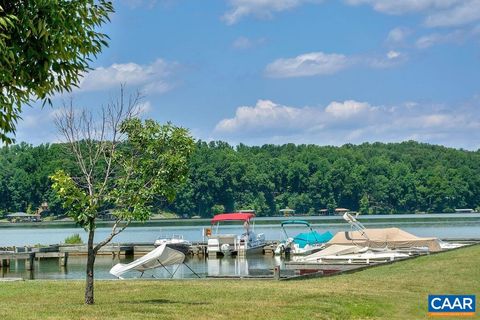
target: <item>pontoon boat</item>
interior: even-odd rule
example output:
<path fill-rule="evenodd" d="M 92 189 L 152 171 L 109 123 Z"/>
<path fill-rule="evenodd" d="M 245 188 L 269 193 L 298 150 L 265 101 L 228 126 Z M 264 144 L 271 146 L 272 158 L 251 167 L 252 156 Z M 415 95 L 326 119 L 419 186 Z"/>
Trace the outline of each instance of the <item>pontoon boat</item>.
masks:
<path fill-rule="evenodd" d="M 248 254 L 261 253 L 266 243 L 264 234 L 262 233 L 257 235 L 254 231 L 254 223 L 250 231 L 250 225 L 255 215 L 254 213 L 237 212 L 235 213 L 225 213 L 217 215 L 211 220 L 212 225 L 215 231 L 213 235 L 208 236 L 207 249 L 209 258 L 215 258 L 220 255 L 228 256 L 229 255 L 239 255 L 244 256 Z M 243 222 L 243 226 L 245 231 L 242 235 L 230 234 L 219 234 L 219 223 L 227 221 L 236 221 Z"/>

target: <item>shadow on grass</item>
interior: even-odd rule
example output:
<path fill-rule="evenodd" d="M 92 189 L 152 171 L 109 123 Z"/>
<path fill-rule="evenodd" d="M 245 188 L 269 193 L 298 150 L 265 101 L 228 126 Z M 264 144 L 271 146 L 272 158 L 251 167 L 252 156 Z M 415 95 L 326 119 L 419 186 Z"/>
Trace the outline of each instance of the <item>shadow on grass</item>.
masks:
<path fill-rule="evenodd" d="M 204 302 L 194 302 L 180 301 L 176 301 L 165 299 L 151 299 L 147 300 L 127 301 L 123 303 L 136 304 L 174 304 L 193 305 L 208 305 L 212 303 Z"/>

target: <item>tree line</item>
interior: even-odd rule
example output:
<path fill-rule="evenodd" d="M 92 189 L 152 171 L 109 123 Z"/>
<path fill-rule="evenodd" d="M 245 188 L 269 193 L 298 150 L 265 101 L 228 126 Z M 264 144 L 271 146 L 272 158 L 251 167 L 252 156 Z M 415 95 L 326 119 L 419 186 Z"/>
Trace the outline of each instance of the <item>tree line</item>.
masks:
<path fill-rule="evenodd" d="M 401 143 L 366 143 L 359 145 L 346 144 L 341 147 L 293 144 L 253 146 L 242 145 L 234 146 L 224 142 L 210 142 L 198 141 L 193 155 L 189 161 L 189 173 L 186 183 L 182 186 L 173 203 L 159 197 L 154 207 L 155 211 L 170 211 L 182 216 L 194 216 L 209 217 L 219 212 L 252 209 L 260 216 L 276 215 L 281 208 L 290 207 L 298 213 L 317 215 L 325 208 L 331 213 L 336 208 L 341 207 L 367 214 L 384 214 L 426 212 L 452 212 L 456 208 L 478 208 L 480 204 L 480 151 L 467 151 L 410 141 Z M 0 148 L 0 214 L 18 211 L 32 212 L 43 202 L 48 202 L 52 215 L 63 215 L 64 210 L 51 187 L 50 177 L 58 168 L 76 175 L 74 160 L 62 144 L 46 144 L 35 146 L 21 144 Z"/>

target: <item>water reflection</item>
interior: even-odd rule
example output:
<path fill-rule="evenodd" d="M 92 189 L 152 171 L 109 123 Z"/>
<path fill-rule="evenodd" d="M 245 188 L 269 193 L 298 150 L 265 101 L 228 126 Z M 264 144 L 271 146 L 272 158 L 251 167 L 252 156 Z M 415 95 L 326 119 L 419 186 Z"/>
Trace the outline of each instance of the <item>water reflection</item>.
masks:
<path fill-rule="evenodd" d="M 259 255 L 259 256 L 244 258 L 237 258 L 227 257 L 216 259 L 207 259 L 199 257 L 190 257 L 184 262 L 201 277 L 214 276 L 249 276 L 270 275 L 273 268 L 277 265 L 284 267 L 284 259 L 277 257 Z M 12 261 L 10 267 L 6 267 L 0 268 L 0 277 L 19 277 L 25 279 L 85 279 L 85 273 L 86 257 L 82 256 L 70 256 L 67 267 L 63 267 L 59 264 L 57 259 L 42 259 L 39 261 L 35 261 L 34 271 L 26 270 L 24 260 Z M 144 273 L 143 278 L 162 278 L 169 279 L 174 272 L 173 279 L 194 278 L 198 277 L 184 265 L 166 267 L 167 270 L 160 268 L 149 270 Z M 98 279 L 116 279 L 109 272 L 110 268 L 117 263 L 130 263 L 134 258 L 124 258 L 118 259 L 111 256 L 98 256 L 96 260 L 95 269 L 95 277 Z M 139 278 L 141 274 L 135 271 L 131 271 L 122 276 L 125 278 Z"/>

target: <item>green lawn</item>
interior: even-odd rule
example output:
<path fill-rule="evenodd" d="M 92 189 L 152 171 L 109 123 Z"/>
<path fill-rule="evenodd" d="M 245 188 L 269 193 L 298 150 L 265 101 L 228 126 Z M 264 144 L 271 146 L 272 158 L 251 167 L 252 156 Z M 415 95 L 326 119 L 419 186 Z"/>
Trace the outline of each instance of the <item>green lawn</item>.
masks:
<path fill-rule="evenodd" d="M 326 278 L 298 281 L 220 280 L 148 281 L 97 281 L 96 286 L 96 306 L 83 306 L 83 281 L 32 281 L 5 283 L 0 282 L 0 319 L 209 319 L 406 319 L 427 318 L 427 294 L 476 294 L 480 300 L 480 245 L 375 268 L 352 274 Z"/>

